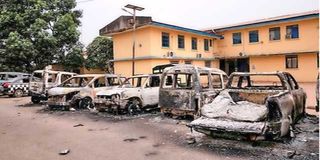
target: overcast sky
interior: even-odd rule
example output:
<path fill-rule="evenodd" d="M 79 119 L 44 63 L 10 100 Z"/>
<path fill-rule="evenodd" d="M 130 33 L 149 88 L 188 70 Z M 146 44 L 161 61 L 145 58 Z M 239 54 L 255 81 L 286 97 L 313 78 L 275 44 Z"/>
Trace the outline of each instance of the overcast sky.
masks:
<path fill-rule="evenodd" d="M 121 15 L 129 15 L 120 9 L 127 4 L 134 4 L 145 8 L 146 9 L 136 14 L 139 16 L 152 16 L 153 20 L 185 27 L 196 29 L 201 29 L 211 27 L 227 25 L 247 21 L 283 15 L 319 9 L 319 4 L 318 0 L 195 0 L 144 0 L 77 0 L 78 4 L 77 9 L 83 10 L 82 25 L 79 29 L 81 32 L 81 36 L 80 40 L 87 46 L 95 37 L 99 35 L 99 29 L 103 27 Z"/>

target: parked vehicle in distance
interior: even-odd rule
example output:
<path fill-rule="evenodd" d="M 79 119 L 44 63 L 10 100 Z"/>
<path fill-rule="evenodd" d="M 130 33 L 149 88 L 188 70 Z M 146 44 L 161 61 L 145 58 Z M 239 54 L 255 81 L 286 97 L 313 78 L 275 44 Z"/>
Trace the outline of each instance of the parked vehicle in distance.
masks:
<path fill-rule="evenodd" d="M 13 81 L 11 80 L 19 77 L 29 77 L 30 75 L 30 74 L 18 72 L 0 72 L 0 93 L 2 93 L 4 91 L 3 84 L 7 82 L 8 83 Z"/>
<path fill-rule="evenodd" d="M 108 111 L 112 111 L 117 113 L 121 111 L 128 113 L 132 115 L 140 112 L 143 110 L 153 109 L 156 108 L 159 101 L 159 94 L 160 76 L 162 75 L 156 74 L 149 74 L 147 75 L 140 75 L 134 76 L 127 78 L 125 82 L 119 87 L 115 89 L 111 90 L 104 90 L 97 93 L 97 97 L 94 102 L 94 105 L 97 110 L 102 111 L 106 110 Z"/>
<path fill-rule="evenodd" d="M 25 95 L 28 95 L 29 87 L 29 81 L 30 75 L 28 76 L 26 75 L 22 77 L 18 77 L 8 80 L 8 81 L 3 83 L 2 85 L 3 89 L 3 94 L 5 95 L 9 95 L 11 97 L 21 97 Z"/>
<path fill-rule="evenodd" d="M 60 71 L 56 71 L 45 69 L 47 70 L 37 70 L 32 73 L 29 85 L 29 94 L 31 97 L 31 101 L 36 104 L 42 102 L 40 101 L 45 101 L 48 99 L 47 94 L 48 89 L 55 87 L 62 83 L 64 81 L 73 76 L 77 75 L 76 73 Z"/>
<path fill-rule="evenodd" d="M 48 90 L 48 106 L 51 108 L 57 107 L 61 107 L 67 109 L 74 108 L 92 108 L 93 104 L 93 100 L 95 97 L 97 92 L 115 88 L 122 84 L 125 78 L 114 74 L 85 74 L 83 75 L 78 75 L 68 79 L 60 85 L 52 89 Z"/>
<path fill-rule="evenodd" d="M 214 101 L 209 104 L 204 105 L 201 111 L 201 117 L 191 122 L 188 126 L 199 132 L 209 135 L 229 138 L 235 136 L 252 140 L 271 139 L 277 139 L 289 135 L 290 129 L 305 112 L 306 94 L 302 88 L 301 89 L 292 75 L 286 72 L 245 73 L 238 73 L 231 73 L 227 86 L 227 89 L 223 91 L 216 97 Z"/>
<path fill-rule="evenodd" d="M 160 87 L 159 106 L 162 112 L 166 114 L 177 116 L 193 116 L 199 113 L 201 107 L 205 104 L 211 103 L 218 93 L 224 88 L 227 81 L 227 77 L 226 73 L 219 69 L 214 68 L 198 67 L 191 65 L 176 65 L 172 67 L 165 69 L 162 75 L 162 79 Z"/>

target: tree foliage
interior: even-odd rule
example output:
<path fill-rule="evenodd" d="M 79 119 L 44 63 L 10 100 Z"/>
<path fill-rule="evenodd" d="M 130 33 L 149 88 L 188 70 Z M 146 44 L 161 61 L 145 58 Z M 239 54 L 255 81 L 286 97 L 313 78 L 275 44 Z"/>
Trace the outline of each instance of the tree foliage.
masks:
<path fill-rule="evenodd" d="M 54 62 L 67 65 L 69 64 L 65 62 L 67 53 L 74 53 L 82 48 L 79 44 L 79 36 L 80 34 L 77 28 L 80 24 L 79 19 L 82 15 L 81 11 L 74 9 L 76 5 L 75 0 L 2 0 L 0 6 L 0 53 L 1 61 L 0 70 L 13 71 L 21 71 L 30 72 L 36 69 L 41 69 Z"/>
<path fill-rule="evenodd" d="M 104 69 L 107 72 L 112 72 L 112 66 L 110 62 L 113 58 L 113 43 L 111 39 L 107 37 L 103 36 L 97 36 L 87 47 L 87 52 L 88 56 L 86 60 L 85 67 L 89 69 L 93 69 L 98 68 Z"/>

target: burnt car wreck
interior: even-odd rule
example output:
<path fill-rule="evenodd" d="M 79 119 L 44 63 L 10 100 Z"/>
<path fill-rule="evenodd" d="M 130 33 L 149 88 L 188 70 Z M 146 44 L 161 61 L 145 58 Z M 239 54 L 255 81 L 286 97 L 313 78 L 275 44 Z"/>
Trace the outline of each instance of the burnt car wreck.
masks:
<path fill-rule="evenodd" d="M 277 139 L 286 136 L 290 134 L 290 130 L 299 119 L 305 112 L 306 93 L 298 85 L 294 78 L 289 73 L 283 72 L 273 72 L 271 73 L 235 73 L 231 74 L 226 90 L 222 91 L 215 99 L 212 103 L 205 105 L 201 110 L 201 117 L 191 122 L 188 126 L 199 132 L 209 135 L 214 136 L 230 138 L 235 136 L 245 138 L 252 140 L 271 139 Z"/>
<path fill-rule="evenodd" d="M 94 106 L 96 110 L 113 112 L 117 114 L 120 112 L 124 113 L 128 113 L 131 115 L 138 113 L 144 110 L 149 110 L 157 108 L 159 100 L 159 95 L 160 75 L 156 74 L 150 74 L 148 75 L 142 75 L 134 76 L 127 78 L 125 82 L 118 88 L 111 90 L 104 90 L 97 93 L 97 96 L 94 101 Z"/>
<path fill-rule="evenodd" d="M 111 74 L 88 74 L 86 75 L 78 75 L 70 78 L 57 87 L 53 88 L 48 91 L 48 104 L 49 108 L 62 108 L 66 109 L 75 108 L 80 108 L 82 109 L 87 108 L 91 109 L 93 106 L 93 100 L 95 97 L 97 92 L 104 90 L 114 89 L 115 88 L 122 84 L 122 82 L 125 78 L 117 75 Z"/>
<path fill-rule="evenodd" d="M 213 68 L 200 67 L 196 67 L 192 65 L 176 65 L 163 71 L 162 77 L 162 81 L 160 86 L 159 97 L 159 107 L 161 108 L 161 112 L 168 115 L 179 116 L 194 116 L 195 114 L 199 114 L 200 108 L 205 104 L 211 103 L 220 91 L 225 88 L 227 77 L 226 73 L 221 70 Z"/>

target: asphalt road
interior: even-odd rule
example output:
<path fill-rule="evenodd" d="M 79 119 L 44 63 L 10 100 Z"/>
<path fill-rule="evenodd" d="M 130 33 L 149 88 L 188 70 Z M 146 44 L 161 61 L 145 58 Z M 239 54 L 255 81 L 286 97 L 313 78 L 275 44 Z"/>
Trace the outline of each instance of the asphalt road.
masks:
<path fill-rule="evenodd" d="M 193 144 L 188 144 L 186 138 L 190 131 L 185 125 L 188 121 L 167 118 L 158 113 L 152 114 L 150 113 L 134 117 L 124 116 L 115 116 L 105 113 L 94 114 L 87 111 L 66 112 L 64 111 L 51 111 L 45 110 L 43 105 L 34 105 L 29 103 L 30 97 L 18 98 L 10 98 L 0 97 L 0 160 L 35 160 L 52 159 L 97 160 L 103 159 L 118 160 L 164 159 L 168 160 L 219 159 L 286 159 L 291 152 L 294 152 L 293 159 L 319 159 L 319 144 L 318 119 L 313 117 L 308 118 L 299 124 L 300 134 L 297 130 L 297 135 L 295 139 L 285 142 L 262 142 L 257 143 L 232 140 L 216 139 L 205 136 L 201 134 L 194 134 L 197 138 L 197 142 Z M 71 151 L 66 155 L 59 155 L 59 152 L 68 148 Z"/>

